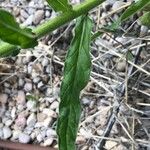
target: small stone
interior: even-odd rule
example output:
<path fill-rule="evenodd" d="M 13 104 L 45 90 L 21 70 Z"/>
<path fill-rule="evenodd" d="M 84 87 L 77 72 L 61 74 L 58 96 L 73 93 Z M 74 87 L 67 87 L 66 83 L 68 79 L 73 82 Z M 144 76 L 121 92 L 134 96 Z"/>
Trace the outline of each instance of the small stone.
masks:
<path fill-rule="evenodd" d="M 46 119 L 47 115 L 43 113 L 39 113 L 38 112 L 37 117 L 38 122 L 42 122 Z"/>
<path fill-rule="evenodd" d="M 18 94 L 16 98 L 18 104 L 20 104 L 24 105 L 26 101 L 25 96 L 25 95 L 24 91 L 18 91 Z"/>
<path fill-rule="evenodd" d="M 48 146 L 52 145 L 53 141 L 53 138 L 49 138 L 45 140 L 43 146 Z"/>
<path fill-rule="evenodd" d="M 34 100 L 29 100 L 26 104 L 27 109 L 33 112 L 37 111 L 36 110 L 37 102 Z"/>
<path fill-rule="evenodd" d="M 59 105 L 58 101 L 54 101 L 50 106 L 50 109 L 53 110 L 57 109 L 59 106 Z"/>
<path fill-rule="evenodd" d="M 77 136 L 76 143 L 79 144 L 84 144 L 86 142 L 86 138 L 85 140 L 84 136 L 80 135 L 81 136 Z"/>
<path fill-rule="evenodd" d="M 3 138 L 6 139 L 10 138 L 12 134 L 11 129 L 8 127 L 4 126 L 3 129 Z"/>
<path fill-rule="evenodd" d="M 32 89 L 32 83 L 29 83 L 29 82 L 25 84 L 24 87 L 24 88 L 26 92 L 30 92 Z"/>
<path fill-rule="evenodd" d="M 43 138 L 41 134 L 38 134 L 36 138 L 39 143 L 42 142 Z"/>
<path fill-rule="evenodd" d="M 36 25 L 39 24 L 44 17 L 44 11 L 43 10 L 39 10 L 37 11 L 36 11 L 33 19 L 33 23 Z"/>
<path fill-rule="evenodd" d="M 23 23 L 22 26 L 28 26 L 32 25 L 32 23 L 34 15 L 30 15 Z"/>
<path fill-rule="evenodd" d="M 24 105 L 20 104 L 18 106 L 17 104 L 18 113 L 24 110 Z"/>
<path fill-rule="evenodd" d="M 35 83 L 35 84 L 39 82 L 41 79 L 41 78 L 37 76 L 38 77 L 33 78 L 33 83 Z"/>
<path fill-rule="evenodd" d="M 56 137 L 57 136 L 56 131 L 50 128 L 50 130 L 49 128 L 46 132 L 47 137 Z"/>
<path fill-rule="evenodd" d="M 84 105 L 88 105 L 90 103 L 90 99 L 86 97 L 84 97 L 82 98 L 82 102 Z"/>
<path fill-rule="evenodd" d="M 16 116 L 16 107 L 13 107 L 11 111 L 11 117 L 14 119 Z"/>
<path fill-rule="evenodd" d="M 113 148 L 118 145 L 117 142 L 113 141 L 106 141 L 105 147 L 107 150 L 111 150 Z"/>
<path fill-rule="evenodd" d="M 48 58 L 43 58 L 43 61 L 41 62 L 43 67 L 47 66 L 49 63 L 49 62 Z"/>
<path fill-rule="evenodd" d="M 33 127 L 36 123 L 36 115 L 33 113 L 28 117 L 27 122 L 27 126 L 29 127 Z"/>
<path fill-rule="evenodd" d="M 24 128 L 26 124 L 26 119 L 21 113 L 15 121 L 15 125 L 20 129 L 24 129 Z"/>
<path fill-rule="evenodd" d="M 37 86 L 39 89 L 43 87 L 44 85 L 45 84 L 41 81 L 42 82 L 39 82 Z"/>
<path fill-rule="evenodd" d="M 19 16 L 20 12 L 20 9 L 18 7 L 14 7 L 13 10 L 13 12 L 16 17 Z"/>
<path fill-rule="evenodd" d="M 48 10 L 45 12 L 45 15 L 48 19 L 50 16 L 50 12 Z"/>
<path fill-rule="evenodd" d="M 23 144 L 28 143 L 29 143 L 31 139 L 29 135 L 24 133 L 21 133 L 19 136 L 19 142 L 21 143 L 25 143 Z"/>
<path fill-rule="evenodd" d="M 6 121 L 5 124 L 8 128 L 13 122 L 13 120 L 10 120 L 10 119 Z"/>
<path fill-rule="evenodd" d="M 43 111 L 43 113 L 50 117 L 52 117 L 56 118 L 57 116 L 56 112 L 50 109 L 46 108 L 44 108 Z"/>
<path fill-rule="evenodd" d="M 43 123 L 43 126 L 48 127 L 49 127 L 53 120 L 50 116 L 49 118 L 45 119 Z"/>
<path fill-rule="evenodd" d="M 20 14 L 23 18 L 27 19 L 25 18 L 28 18 L 29 15 L 28 14 L 25 10 L 22 9 L 20 12 Z"/>
<path fill-rule="evenodd" d="M 127 61 L 123 60 L 121 61 L 120 61 L 117 63 L 116 70 L 120 72 L 124 72 L 126 67 L 126 62 Z"/>
<path fill-rule="evenodd" d="M 6 104 L 8 99 L 8 95 L 6 94 L 0 94 L 0 103 L 5 104 Z"/>
<path fill-rule="evenodd" d="M 115 1 L 117 2 L 113 3 L 112 10 L 115 10 L 113 11 L 118 10 L 118 8 L 119 8 L 125 4 L 125 2 L 119 1 Z"/>
<path fill-rule="evenodd" d="M 14 129 L 13 134 L 11 139 L 13 140 L 17 140 L 18 139 L 20 134 L 21 134 L 21 131 L 19 130 L 15 130 Z"/>

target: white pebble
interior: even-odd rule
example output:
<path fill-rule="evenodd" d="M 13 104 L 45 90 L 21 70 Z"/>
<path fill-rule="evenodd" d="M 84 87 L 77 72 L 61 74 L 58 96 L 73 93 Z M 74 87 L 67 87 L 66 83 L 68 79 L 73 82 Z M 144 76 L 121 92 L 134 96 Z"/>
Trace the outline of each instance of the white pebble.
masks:
<path fill-rule="evenodd" d="M 36 115 L 33 113 L 28 117 L 27 122 L 27 126 L 29 127 L 33 127 L 35 125 L 36 121 Z"/>
<path fill-rule="evenodd" d="M 24 86 L 25 91 L 28 92 L 32 90 L 32 83 L 26 83 Z"/>
<path fill-rule="evenodd" d="M 19 142 L 22 143 L 29 143 L 31 138 L 30 137 L 28 134 L 22 133 L 19 135 Z"/>
<path fill-rule="evenodd" d="M 4 126 L 3 129 L 3 138 L 6 139 L 10 138 L 12 134 L 11 129 L 8 127 Z"/>
<path fill-rule="evenodd" d="M 8 95 L 6 94 L 0 94 L 0 103 L 5 104 L 6 104 L 8 99 Z"/>
<path fill-rule="evenodd" d="M 48 146 L 52 145 L 53 141 L 53 138 L 49 138 L 45 140 L 43 146 Z"/>
<path fill-rule="evenodd" d="M 18 104 L 20 104 L 24 105 L 26 101 L 25 96 L 25 95 L 24 91 L 18 91 L 18 94 L 16 98 Z"/>
<path fill-rule="evenodd" d="M 33 112 L 37 111 L 36 110 L 36 101 L 34 100 L 29 100 L 26 104 L 27 109 Z"/>

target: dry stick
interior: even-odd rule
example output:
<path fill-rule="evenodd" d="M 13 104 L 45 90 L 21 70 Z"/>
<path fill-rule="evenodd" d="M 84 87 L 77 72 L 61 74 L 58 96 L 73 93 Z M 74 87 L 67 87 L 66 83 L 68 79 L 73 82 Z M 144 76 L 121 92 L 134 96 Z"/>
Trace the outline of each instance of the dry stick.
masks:
<path fill-rule="evenodd" d="M 119 98 L 120 96 L 119 100 L 114 103 L 114 107 L 112 112 L 110 116 L 109 117 L 107 125 L 105 130 L 102 136 L 104 137 L 108 137 L 111 131 L 113 126 L 116 121 L 116 117 L 119 112 L 119 108 L 121 104 L 121 97 L 124 95 L 125 91 L 125 84 L 123 84 L 121 89 L 120 93 L 118 93 Z M 97 147 L 101 150 L 105 149 L 103 148 L 106 142 L 106 140 L 104 139 L 100 139 L 98 142 Z M 136 64 L 140 55 L 141 51 L 141 47 L 137 49 L 136 54 L 134 61 L 134 64 Z M 128 74 L 128 78 L 130 78 L 130 76 L 134 70 L 135 69 L 133 65 L 131 65 L 131 67 L 129 69 Z"/>

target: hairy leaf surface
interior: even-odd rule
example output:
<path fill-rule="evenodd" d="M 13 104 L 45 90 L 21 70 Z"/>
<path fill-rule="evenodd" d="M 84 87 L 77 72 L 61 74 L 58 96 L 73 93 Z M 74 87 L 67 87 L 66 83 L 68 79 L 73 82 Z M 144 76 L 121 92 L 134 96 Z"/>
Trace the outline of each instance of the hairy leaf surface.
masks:
<path fill-rule="evenodd" d="M 4 41 L 14 45 L 18 45 L 22 47 L 23 48 L 28 48 L 33 47 L 37 45 L 37 41 L 35 35 L 34 36 L 30 29 L 27 28 L 21 29 L 13 16 L 8 12 L 4 10 L 0 9 L 0 39 Z"/>
<path fill-rule="evenodd" d="M 90 55 L 89 51 L 90 47 L 91 36 L 92 22 L 89 18 L 88 16 L 83 16 L 79 18 L 78 17 L 75 29 L 75 35 L 71 43 L 67 56 L 65 63 L 64 73 L 64 77 L 61 86 L 61 100 L 59 108 L 59 115 L 60 113 L 58 120 L 57 132 L 59 137 L 59 150 L 75 150 L 75 142 L 80 118 L 81 110 L 80 102 L 79 98 L 80 92 L 86 85 L 89 79 L 91 67 Z"/>
<path fill-rule="evenodd" d="M 127 9 L 126 10 L 121 16 L 120 19 L 121 22 L 126 20 L 131 16 L 135 14 L 135 13 L 143 8 L 149 4 L 150 4 L 150 0 L 139 0 L 133 4 Z"/>
<path fill-rule="evenodd" d="M 68 0 L 47 0 L 48 4 L 57 12 L 58 11 L 66 12 L 65 11 L 71 10 L 72 6 L 68 3 Z"/>

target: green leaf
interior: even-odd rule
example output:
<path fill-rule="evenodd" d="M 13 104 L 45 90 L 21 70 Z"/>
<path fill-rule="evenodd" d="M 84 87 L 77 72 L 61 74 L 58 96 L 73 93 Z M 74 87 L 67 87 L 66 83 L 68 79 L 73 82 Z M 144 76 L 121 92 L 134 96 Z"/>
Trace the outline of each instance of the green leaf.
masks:
<path fill-rule="evenodd" d="M 20 28 L 18 23 L 16 21 L 14 17 L 8 12 L 2 9 L 0 9 L 0 39 L 11 44 L 16 45 L 22 46 L 20 47 L 23 48 L 29 48 L 33 47 L 37 45 L 37 41 L 36 36 L 32 33 L 31 29 L 25 28 L 24 29 Z"/>
<path fill-rule="evenodd" d="M 72 7 L 68 2 L 68 0 L 47 0 L 48 4 L 57 12 L 58 11 L 62 11 L 63 12 L 68 11 L 72 9 Z"/>
<path fill-rule="evenodd" d="M 20 51 L 19 47 L 17 47 L 10 44 L 8 45 L 9 44 L 2 41 L 0 41 L 1 46 L 0 53 L 0 58 L 8 57 L 12 57 L 17 55 Z M 14 48 L 12 49 L 12 45 Z"/>
<path fill-rule="evenodd" d="M 127 20 L 130 16 L 134 15 L 136 12 L 140 10 L 146 6 L 150 3 L 150 0 L 138 0 L 138 1 L 134 3 L 127 9 L 125 11 L 121 16 L 120 18 L 120 22 Z"/>
<path fill-rule="evenodd" d="M 89 50 L 90 52 L 90 44 L 91 38 L 92 22 L 88 16 L 83 16 L 79 18 L 78 17 L 75 29 L 75 35 L 71 43 L 67 56 L 65 63 L 64 73 L 64 77 L 61 86 L 61 100 L 59 108 L 59 115 L 57 128 L 57 132 L 59 139 L 59 150 L 75 150 L 75 142 L 80 118 L 81 110 L 80 102 L 79 98 L 80 92 L 86 85 L 89 79 L 90 75 L 91 66 L 90 55 Z"/>
<path fill-rule="evenodd" d="M 150 28 L 150 12 L 146 12 L 145 14 L 144 12 L 144 15 L 140 17 L 140 20 L 142 24 Z"/>

